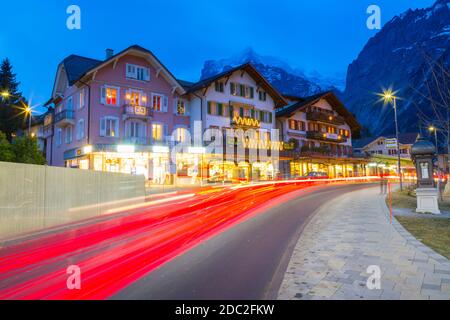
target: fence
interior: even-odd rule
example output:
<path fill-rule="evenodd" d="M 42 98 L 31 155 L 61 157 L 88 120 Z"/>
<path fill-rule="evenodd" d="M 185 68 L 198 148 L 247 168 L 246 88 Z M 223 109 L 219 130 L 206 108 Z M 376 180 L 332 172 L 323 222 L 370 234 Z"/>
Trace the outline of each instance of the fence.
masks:
<path fill-rule="evenodd" d="M 145 202 L 145 176 L 136 176 L 117 173 L 111 173 L 54 167 L 23 164 L 0 162 L 0 239 L 10 238 L 25 233 L 66 223 L 102 215 L 106 210 L 119 206 Z"/>

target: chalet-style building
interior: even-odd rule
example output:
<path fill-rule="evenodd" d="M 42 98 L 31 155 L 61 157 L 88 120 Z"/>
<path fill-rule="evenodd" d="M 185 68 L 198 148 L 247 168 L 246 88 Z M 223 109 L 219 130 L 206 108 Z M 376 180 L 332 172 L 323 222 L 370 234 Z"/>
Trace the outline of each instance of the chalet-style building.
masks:
<path fill-rule="evenodd" d="M 285 177 L 297 177 L 306 175 L 311 172 L 318 172 L 325 173 L 330 177 L 350 177 L 364 174 L 365 170 L 364 161 L 353 157 L 352 142 L 353 133 L 359 131 L 360 126 L 355 118 L 332 92 L 326 92 L 305 98 L 295 97 L 287 97 L 291 103 L 276 110 L 277 126 L 280 130 L 283 141 L 290 145 L 290 149 L 283 154 L 290 154 L 290 161 L 283 161 L 283 173 Z"/>

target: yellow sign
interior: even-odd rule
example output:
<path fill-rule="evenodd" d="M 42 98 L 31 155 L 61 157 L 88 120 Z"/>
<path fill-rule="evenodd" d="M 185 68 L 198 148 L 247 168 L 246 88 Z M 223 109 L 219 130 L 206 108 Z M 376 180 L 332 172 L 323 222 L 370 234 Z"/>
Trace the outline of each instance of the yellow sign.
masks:
<path fill-rule="evenodd" d="M 232 123 L 238 126 L 252 127 L 259 128 L 260 126 L 260 121 L 252 118 L 244 117 L 240 117 L 235 116 L 233 119 Z"/>

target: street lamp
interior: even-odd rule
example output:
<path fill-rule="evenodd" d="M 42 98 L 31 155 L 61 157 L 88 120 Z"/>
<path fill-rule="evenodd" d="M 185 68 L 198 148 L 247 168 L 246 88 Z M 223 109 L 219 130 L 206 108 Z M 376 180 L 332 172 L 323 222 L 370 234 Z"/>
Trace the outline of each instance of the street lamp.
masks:
<path fill-rule="evenodd" d="M 438 180 L 437 184 L 439 195 L 440 193 L 440 182 L 441 176 L 439 164 L 439 158 L 438 145 L 437 132 L 437 128 L 433 126 L 431 126 L 427 129 L 432 133 L 434 132 L 435 144 L 438 161 L 437 174 L 438 172 Z"/>
<path fill-rule="evenodd" d="M 384 90 L 381 96 L 383 99 L 385 104 L 392 103 L 394 109 L 395 123 L 396 135 L 397 145 L 398 171 L 400 182 L 400 188 L 401 192 L 403 190 L 403 186 L 401 164 L 400 152 L 399 139 L 398 123 L 397 116 L 397 106 L 396 102 L 397 98 L 395 94 L 396 93 L 391 90 L 393 89 L 387 89 L 389 90 Z"/>
<path fill-rule="evenodd" d="M 29 136 L 31 132 L 31 123 L 32 113 L 32 109 L 28 106 L 26 106 L 24 110 L 26 115 L 28 115 L 29 118 L 28 131 Z"/>
<path fill-rule="evenodd" d="M 7 91 L 3 91 L 2 93 L 1 91 L 1 95 L 3 99 L 7 99 L 10 95 L 11 94 Z"/>

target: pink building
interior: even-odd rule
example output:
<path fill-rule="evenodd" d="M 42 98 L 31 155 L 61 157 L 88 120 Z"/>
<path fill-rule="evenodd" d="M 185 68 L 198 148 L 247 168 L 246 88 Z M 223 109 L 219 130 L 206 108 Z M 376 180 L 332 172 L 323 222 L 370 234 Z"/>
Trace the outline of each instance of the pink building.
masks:
<path fill-rule="evenodd" d="M 149 50 L 134 45 L 117 54 L 113 54 L 112 50 L 106 50 L 106 59 L 102 61 L 74 55 L 69 56 L 60 63 L 57 70 L 52 96 L 47 105 L 54 107 L 54 113 L 47 116 L 44 123 L 44 131 L 47 141 L 47 160 L 49 165 L 105 171 L 142 174 L 158 183 L 163 183 L 170 179 L 176 168 L 169 162 L 169 138 L 172 133 L 179 139 L 183 139 L 189 129 L 189 112 L 187 102 L 181 97 L 186 92 L 176 79 L 160 61 Z"/>

